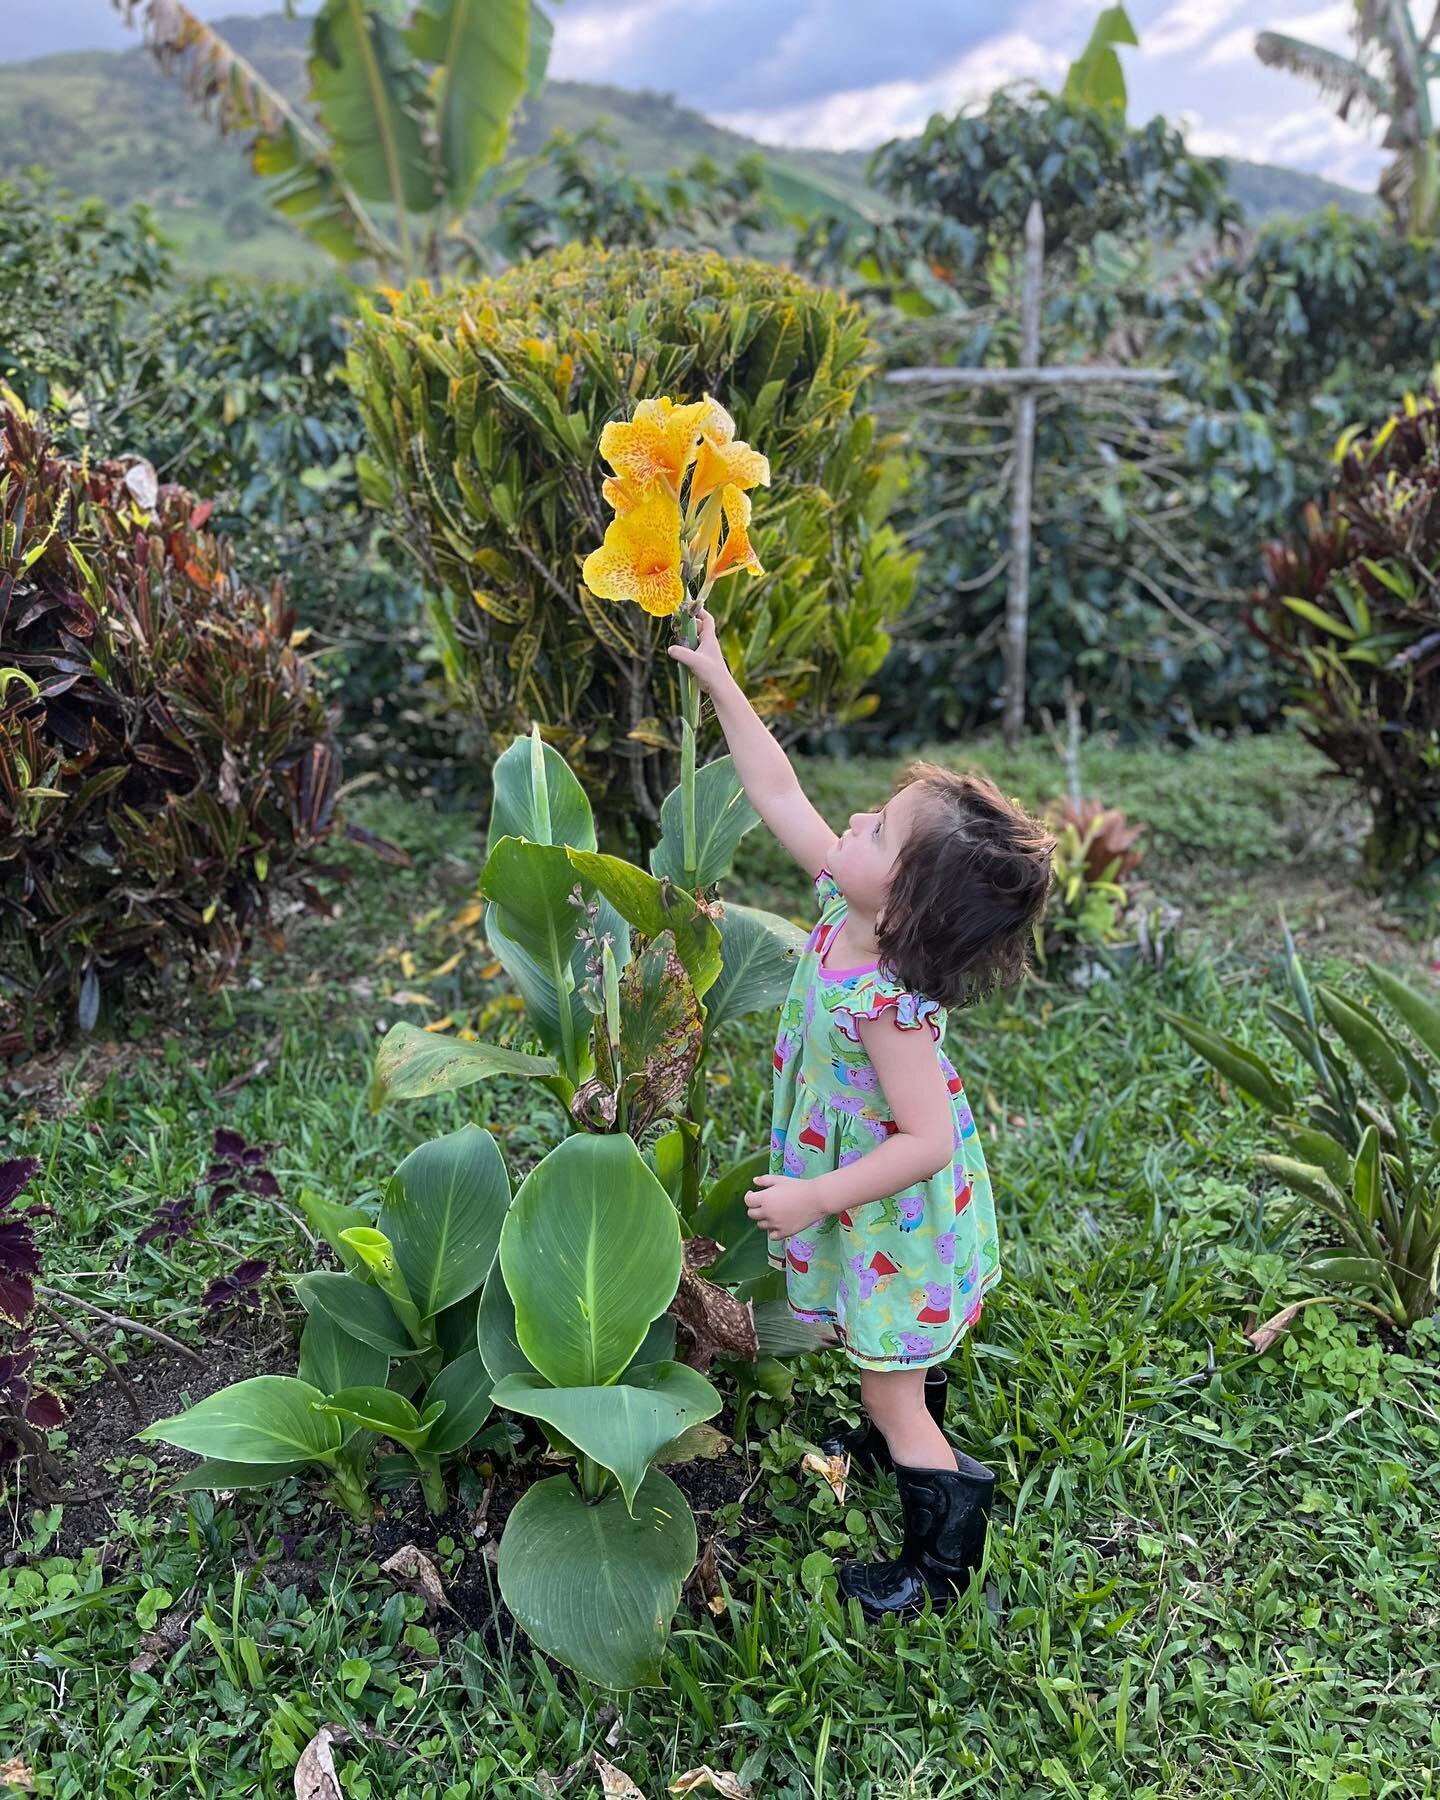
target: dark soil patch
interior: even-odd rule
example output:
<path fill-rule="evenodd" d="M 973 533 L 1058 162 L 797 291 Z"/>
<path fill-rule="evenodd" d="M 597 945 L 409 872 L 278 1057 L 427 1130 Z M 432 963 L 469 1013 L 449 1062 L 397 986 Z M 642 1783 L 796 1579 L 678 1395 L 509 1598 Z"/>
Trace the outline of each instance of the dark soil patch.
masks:
<path fill-rule="evenodd" d="M 203 1346 L 203 1366 L 163 1348 L 136 1360 L 125 1369 L 139 1396 L 144 1418 L 137 1420 L 120 1387 L 108 1376 L 78 1398 L 70 1419 L 60 1499 L 65 1510 L 52 1553 L 77 1557 L 87 1547 L 110 1545 L 116 1510 L 141 1504 L 138 1494 L 119 1485 L 126 1460 L 143 1453 L 169 1478 L 194 1465 L 193 1456 L 162 1444 L 137 1444 L 134 1432 L 238 1380 L 261 1374 L 294 1373 L 295 1349 L 287 1336 L 259 1341 L 242 1325 L 233 1336 Z M 457 1571 L 443 1580 L 449 1610 L 438 1608 L 429 1623 L 441 1642 L 473 1630 L 493 1652 L 515 1636 L 515 1623 L 500 1597 L 493 1558 L 509 1514 L 529 1486 L 567 1466 L 545 1457 L 545 1442 L 527 1421 L 526 1437 L 512 1455 L 482 1455 L 472 1460 L 470 1494 L 485 1492 L 480 1505 L 462 1505 L 453 1473 L 449 1479 L 451 1506 L 443 1516 L 429 1513 L 416 1482 L 376 1497 L 376 1515 L 369 1528 L 358 1528 L 377 1564 L 411 1543 L 439 1566 L 444 1559 L 437 1544 L 447 1537 L 466 1552 Z M 323 1546 L 349 1522 L 321 1501 L 281 1537 L 278 1557 L 248 1529 L 264 1499 L 244 1492 L 229 1502 L 236 1509 L 247 1542 L 269 1581 L 313 1594 L 321 1588 L 324 1568 L 334 1562 Z M 758 1472 L 743 1455 L 731 1453 L 665 1468 L 694 1511 L 702 1563 L 709 1548 L 725 1567 L 725 1540 L 718 1534 L 713 1515 L 747 1495 Z M 707 1596 L 696 1581 L 690 1588 L 692 1604 L 703 1610 Z M 749 1527 L 760 1527 L 759 1513 L 742 1516 Z M 729 1421 L 723 1416 L 714 1422 L 723 1431 Z"/>
<path fill-rule="evenodd" d="M 120 1487 L 118 1472 L 106 1467 L 143 1453 L 168 1474 L 178 1474 L 196 1462 L 189 1454 L 166 1445 L 137 1443 L 134 1434 L 153 1421 L 170 1416 L 225 1386 L 259 1374 L 294 1373 L 296 1351 L 288 1335 L 259 1339 L 242 1324 L 231 1337 L 220 1337 L 200 1347 L 200 1364 L 164 1348 L 132 1360 L 123 1371 L 137 1392 L 141 1413 L 138 1419 L 124 1392 L 111 1375 L 68 1398 L 72 1411 L 66 1423 L 68 1446 L 61 1454 L 65 1472 L 57 1497 L 64 1507 L 62 1525 L 54 1546 L 55 1553 L 76 1556 L 87 1546 L 104 1545 L 113 1529 L 115 1509 L 134 1505 L 134 1495 Z"/>

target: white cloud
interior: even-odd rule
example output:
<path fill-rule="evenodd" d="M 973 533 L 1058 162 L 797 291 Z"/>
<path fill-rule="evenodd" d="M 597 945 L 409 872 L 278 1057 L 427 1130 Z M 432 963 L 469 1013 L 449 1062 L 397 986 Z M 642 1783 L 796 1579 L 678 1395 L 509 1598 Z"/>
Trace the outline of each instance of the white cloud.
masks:
<path fill-rule="evenodd" d="M 1178 55 L 1195 48 L 1240 10 L 1245 0 L 1176 0 L 1160 18 L 1138 32 L 1142 54 L 1158 56 Z"/>
<path fill-rule="evenodd" d="M 970 101 L 983 98 L 1004 83 L 1022 79 L 1054 82 L 1068 69 L 1070 57 L 1020 32 L 1011 32 L 982 43 L 927 80 L 892 81 L 840 91 L 801 106 L 716 114 L 719 122 L 766 142 L 804 147 L 867 148 L 891 137 L 920 130 L 933 112 L 949 112 Z"/>

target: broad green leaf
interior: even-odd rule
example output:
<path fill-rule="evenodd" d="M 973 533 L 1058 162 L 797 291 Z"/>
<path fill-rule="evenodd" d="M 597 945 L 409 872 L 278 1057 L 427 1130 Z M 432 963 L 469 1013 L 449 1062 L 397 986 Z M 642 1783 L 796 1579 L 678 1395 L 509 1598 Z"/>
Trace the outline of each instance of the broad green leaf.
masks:
<path fill-rule="evenodd" d="M 1390 1104 L 1397 1104 L 1408 1095 L 1409 1081 L 1405 1068 L 1384 1030 L 1377 1022 L 1330 988 L 1317 985 L 1316 993 L 1327 1019 Z"/>
<path fill-rule="evenodd" d="M 1343 1212 L 1347 1205 L 1346 1195 L 1330 1180 L 1322 1167 L 1297 1162 L 1289 1158 L 1266 1154 L 1255 1157 L 1257 1165 L 1267 1170 L 1286 1186 L 1303 1197 L 1321 1203 L 1327 1210 Z"/>
<path fill-rule="evenodd" d="M 501 1227 L 510 1202 L 509 1180 L 501 1153 L 489 1131 L 469 1125 L 419 1146 L 400 1164 L 380 1211 L 380 1224 L 391 1240 L 411 1296 L 423 1318 L 429 1318 L 480 1288 L 494 1260 Z"/>
<path fill-rule="evenodd" d="M 745 1199 L 758 1175 L 769 1171 L 770 1152 L 763 1148 L 733 1165 L 707 1191 L 689 1224 L 694 1235 L 713 1239 L 726 1247 L 722 1255 L 703 1272 L 706 1279 L 725 1288 L 762 1276 L 769 1270 L 766 1233 L 756 1227 L 746 1208 Z"/>
<path fill-rule="evenodd" d="M 514 1304 L 506 1287 L 501 1263 L 498 1257 L 486 1281 L 476 1319 L 477 1346 L 492 1383 L 510 1374 L 534 1372 L 533 1366 L 520 1347 L 516 1333 Z"/>
<path fill-rule="evenodd" d="M 620 1483 L 628 1507 L 633 1513 L 635 1496 L 655 1456 L 691 1425 L 712 1417 L 721 1409 L 721 1397 L 701 1373 L 678 1363 L 668 1362 L 628 1369 L 623 1383 L 594 1387 L 553 1387 L 538 1375 L 505 1377 L 494 1389 L 494 1404 L 540 1419 L 554 1426 L 579 1450 L 612 1471 Z"/>
<path fill-rule="evenodd" d="M 1354 1160 L 1352 1189 L 1355 1205 L 1367 1222 L 1373 1226 L 1379 1214 L 1381 1174 L 1378 1130 L 1370 1124 L 1364 1132 Z"/>
<path fill-rule="evenodd" d="M 390 1389 L 373 1386 L 360 1386 L 317 1398 L 314 1409 L 322 1414 L 352 1421 L 413 1450 L 427 1448 L 429 1431 L 444 1410 L 443 1404 L 427 1405 L 422 1415 L 408 1399 Z"/>
<path fill-rule="evenodd" d="M 1388 1298 L 1391 1293 L 1390 1276 L 1385 1264 L 1378 1259 L 1338 1255 L 1323 1255 L 1306 1259 L 1302 1266 L 1306 1273 L 1327 1283 L 1340 1283 L 1364 1288 Z"/>
<path fill-rule="evenodd" d="M 576 1080 L 591 1019 L 578 990 L 586 976 L 585 948 L 576 935 L 586 918 L 571 896 L 578 884 L 586 901 L 594 897 L 594 884 L 578 879 L 569 857 L 576 853 L 561 845 L 544 846 L 506 835 L 492 846 L 480 879 L 481 890 L 492 904 L 486 918 L 487 938 L 525 1001 L 527 1021 L 549 1051 L 559 1056 L 564 1072 Z M 602 898 L 595 926 L 598 935 L 612 934 L 618 961 L 629 961 L 629 928 L 614 907 Z"/>
<path fill-rule="evenodd" d="M 1440 1007 L 1388 970 L 1369 960 L 1366 965 L 1370 978 L 1381 995 L 1419 1043 L 1436 1059 L 1440 1061 Z"/>
<path fill-rule="evenodd" d="M 331 1394 L 345 1387 L 383 1385 L 389 1372 L 390 1358 L 386 1351 L 356 1338 L 342 1328 L 329 1313 L 317 1308 L 308 1315 L 301 1336 L 298 1373 L 300 1378 L 324 1394 Z"/>
<path fill-rule="evenodd" d="M 446 205 L 453 216 L 464 212 L 481 174 L 502 158 L 514 110 L 526 88 L 530 56 L 531 0 L 421 0 L 407 35 L 411 51 L 422 60 L 438 64 L 431 92 L 432 115 L 444 171 Z"/>
<path fill-rule="evenodd" d="M 292 1475 L 314 1470 L 316 1465 L 305 1461 L 276 1464 L 250 1464 L 208 1458 L 195 1468 L 186 1471 L 174 1485 L 174 1492 L 218 1490 L 240 1490 L 275 1485 Z"/>
<path fill-rule="evenodd" d="M 333 161 L 360 198 L 424 214 L 435 206 L 435 167 L 424 145 L 424 120 L 428 109 L 426 75 L 409 52 L 400 28 L 405 10 L 403 0 L 325 0 L 311 26 L 309 67 L 313 105 L 330 135 Z"/>
<path fill-rule="evenodd" d="M 393 1356 L 406 1357 L 416 1353 L 417 1347 L 404 1329 L 387 1298 L 378 1288 L 351 1275 L 317 1270 L 297 1278 L 294 1284 L 296 1292 L 307 1312 L 324 1311 L 347 1333 Z"/>
<path fill-rule="evenodd" d="M 563 1141 L 536 1166 L 519 1188 L 500 1237 L 500 1264 L 515 1307 L 517 1342 L 535 1369 L 558 1387 L 599 1386 L 613 1382 L 630 1364 L 651 1323 L 674 1297 L 682 1268 L 678 1214 L 628 1136 L 576 1136 Z"/>
<path fill-rule="evenodd" d="M 727 755 L 698 767 L 695 778 L 697 886 L 707 887 L 726 878 L 733 868 L 734 854 L 743 836 L 759 822 L 759 817 L 746 797 L 732 758 Z M 661 836 L 650 855 L 650 872 L 656 877 L 667 876 L 677 887 L 686 888 L 683 839 L 682 792 L 678 785 L 661 803 Z"/>
<path fill-rule="evenodd" d="M 358 1254 L 341 1236 L 346 1230 L 374 1225 L 373 1215 L 361 1208 L 327 1201 L 306 1190 L 302 1190 L 300 1204 L 311 1230 L 334 1250 L 347 1271 L 358 1272 L 363 1266 Z"/>
<path fill-rule="evenodd" d="M 1281 601 L 1285 606 L 1312 626 L 1346 642 L 1352 642 L 1356 634 L 1350 626 L 1326 613 L 1322 608 L 1303 598 L 1287 596 Z"/>
<path fill-rule="evenodd" d="M 796 1319 L 786 1300 L 755 1302 L 754 1310 L 757 1340 L 761 1356 L 783 1357 L 801 1354 L 811 1354 L 834 1342 L 831 1327 Z"/>
<path fill-rule="evenodd" d="M 434 1320 L 434 1334 L 441 1351 L 443 1363 L 448 1363 L 476 1347 L 477 1318 L 481 1295 L 476 1291 L 442 1311 Z"/>
<path fill-rule="evenodd" d="M 1228 1080 L 1272 1113 L 1283 1113 L 1290 1109 L 1291 1096 L 1259 1058 L 1230 1039 L 1168 1009 L 1160 1008 L 1159 1013 L 1190 1045 Z"/>
<path fill-rule="evenodd" d="M 1345 1146 L 1328 1133 L 1314 1127 L 1286 1122 L 1283 1129 L 1301 1163 L 1319 1166 L 1339 1190 L 1349 1186 L 1351 1177 L 1352 1159 Z"/>
<path fill-rule="evenodd" d="M 370 1092 L 370 1106 L 375 1111 L 388 1100 L 416 1099 L 458 1090 L 494 1075 L 547 1076 L 559 1072 L 555 1059 L 510 1050 L 503 1047 L 428 1031 L 402 1020 L 392 1025 L 377 1053 Z"/>
<path fill-rule="evenodd" d="M 722 1432 L 709 1425 L 698 1424 L 689 1428 L 654 1458 L 654 1465 L 660 1467 L 676 1466 L 702 1459 L 712 1460 L 725 1454 L 732 1442 Z"/>
<path fill-rule="evenodd" d="M 247 1464 L 282 1464 L 326 1458 L 341 1446 L 342 1434 L 337 1420 L 319 1417 L 311 1408 L 326 1397 L 307 1383 L 288 1376 L 267 1375 L 248 1379 L 208 1396 L 182 1414 L 157 1421 L 135 1435 L 143 1442 L 161 1441 L 209 1458 Z"/>
<path fill-rule="evenodd" d="M 423 1411 L 428 1412 L 436 1403 L 443 1403 L 444 1411 L 431 1428 L 424 1448 L 433 1455 L 456 1452 L 471 1440 L 490 1414 L 492 1406 L 492 1383 L 478 1349 L 470 1349 L 446 1366 L 431 1384 L 424 1397 Z"/>
<path fill-rule="evenodd" d="M 630 1369 L 643 1367 L 653 1363 L 674 1361 L 677 1337 L 676 1319 L 666 1311 L 653 1320 L 631 1364 Z M 623 1379 L 629 1379 L 628 1369 Z"/>
<path fill-rule="evenodd" d="M 693 896 L 677 885 L 665 883 L 625 860 L 595 852 L 571 850 L 566 853 L 575 870 L 586 883 L 598 889 L 629 924 L 652 940 L 668 930 L 673 933 L 676 949 L 698 997 L 702 998 L 721 972 L 720 936 L 713 922 L 699 908 Z"/>
<path fill-rule="evenodd" d="M 718 924 L 721 942 L 721 973 L 705 995 L 707 1032 L 726 1022 L 755 1012 L 778 1010 L 788 992 L 807 933 L 777 915 L 727 901 Z"/>
<path fill-rule="evenodd" d="M 1139 42 L 1123 5 L 1115 4 L 1101 11 L 1082 54 L 1070 65 L 1062 91 L 1063 99 L 1101 111 L 1115 111 L 1123 120 L 1128 101 L 1125 77 L 1115 45 L 1135 46 Z"/>
<path fill-rule="evenodd" d="M 645 1153 L 647 1162 L 654 1168 L 658 1178 L 678 1208 L 681 1198 L 686 1136 L 681 1126 L 677 1125 L 656 1138 Z"/>
<path fill-rule="evenodd" d="M 539 1648 L 576 1672 L 607 1688 L 620 1690 L 663 1685 L 661 1659 L 684 1580 L 694 1565 L 698 1548 L 693 1516 L 681 1492 L 666 1476 L 652 1469 L 638 1492 L 632 1514 L 614 1489 L 596 1504 L 588 1504 L 566 1474 L 532 1484 L 509 1514 L 499 1548 L 498 1575 L 502 1597 L 513 1616 Z"/>
<path fill-rule="evenodd" d="M 549 815 L 537 802 L 530 737 L 517 737 L 495 762 L 492 772 L 493 797 L 486 842 L 489 849 L 506 837 L 522 838 L 536 844 L 567 845 L 593 851 L 597 843 L 590 804 L 578 780 L 560 754 L 547 744 L 543 746 L 544 781 Z"/>

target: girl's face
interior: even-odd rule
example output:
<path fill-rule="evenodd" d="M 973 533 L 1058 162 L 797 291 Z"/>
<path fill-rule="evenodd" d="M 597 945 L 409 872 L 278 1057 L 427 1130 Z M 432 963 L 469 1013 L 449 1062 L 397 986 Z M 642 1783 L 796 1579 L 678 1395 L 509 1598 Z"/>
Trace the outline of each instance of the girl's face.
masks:
<path fill-rule="evenodd" d="M 848 829 L 838 840 L 829 860 L 829 870 L 853 911 L 876 915 L 882 910 L 888 889 L 891 870 L 925 802 L 923 787 L 917 781 L 899 791 L 879 811 L 852 813 Z"/>

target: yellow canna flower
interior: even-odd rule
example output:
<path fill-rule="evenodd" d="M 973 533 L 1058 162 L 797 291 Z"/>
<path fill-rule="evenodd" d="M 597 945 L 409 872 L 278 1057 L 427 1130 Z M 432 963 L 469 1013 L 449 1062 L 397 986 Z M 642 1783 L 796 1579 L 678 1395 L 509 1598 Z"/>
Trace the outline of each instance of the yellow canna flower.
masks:
<path fill-rule="evenodd" d="M 645 490 L 636 487 L 619 476 L 606 477 L 602 484 L 602 493 L 605 500 L 617 514 L 628 511 L 645 498 Z"/>
<path fill-rule="evenodd" d="M 743 441 L 734 439 L 734 421 L 718 403 L 713 403 L 713 413 L 706 425 L 696 455 L 690 493 L 692 505 L 728 485 L 743 489 L 770 485 L 770 466 L 767 458 Z"/>
<path fill-rule="evenodd" d="M 716 550 L 711 551 L 707 566 L 707 582 L 713 582 L 742 568 L 754 575 L 763 575 L 764 571 L 748 536 L 752 508 L 749 496 L 738 486 L 728 484 L 723 488 L 721 497 L 727 533 L 724 543 Z"/>
<path fill-rule="evenodd" d="M 677 407 L 668 397 L 640 400 L 630 421 L 612 421 L 603 427 L 599 450 L 629 491 L 642 490 L 658 484 L 678 500 L 681 482 L 695 452 L 697 438 L 716 413 L 725 414 L 709 399 Z"/>
<path fill-rule="evenodd" d="M 676 612 L 687 594 L 681 572 L 680 515 L 677 500 L 667 492 L 659 489 L 624 512 L 618 514 L 607 529 L 602 547 L 590 553 L 583 566 L 583 583 L 597 598 L 638 603 L 647 613 L 662 617 Z"/>

